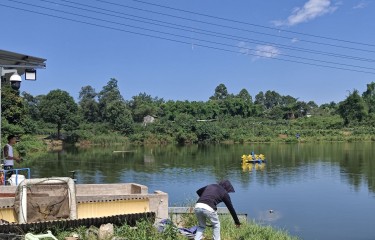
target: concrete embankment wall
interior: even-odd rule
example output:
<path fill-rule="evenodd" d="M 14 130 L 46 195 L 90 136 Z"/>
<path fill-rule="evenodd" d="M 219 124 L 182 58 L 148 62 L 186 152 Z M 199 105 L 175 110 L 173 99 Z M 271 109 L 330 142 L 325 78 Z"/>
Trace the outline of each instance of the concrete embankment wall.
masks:
<path fill-rule="evenodd" d="M 153 193 L 148 193 L 148 189 L 147 186 L 134 183 L 122 183 L 118 184 L 76 184 L 77 212 L 78 218 L 99 217 L 122 214 L 148 212 L 155 212 L 157 221 L 168 218 L 168 194 L 161 191 L 156 191 Z M 0 214 L 1 218 L 10 222 L 16 222 L 17 218 L 14 213 L 14 197 L 16 190 L 16 186 L 0 186 Z"/>

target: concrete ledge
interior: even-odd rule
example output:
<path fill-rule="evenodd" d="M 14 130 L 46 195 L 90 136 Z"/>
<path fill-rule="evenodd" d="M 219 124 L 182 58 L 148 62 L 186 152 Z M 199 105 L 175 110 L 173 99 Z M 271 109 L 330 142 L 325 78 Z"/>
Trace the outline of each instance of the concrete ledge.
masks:
<path fill-rule="evenodd" d="M 146 186 L 134 183 L 120 183 L 116 184 L 76 184 L 76 187 L 77 197 L 82 196 L 113 195 L 111 196 L 116 195 L 139 194 L 148 194 L 148 187 Z"/>
<path fill-rule="evenodd" d="M 159 222 L 164 219 L 167 219 L 168 217 L 168 194 L 164 192 L 158 190 L 153 193 L 155 194 L 150 194 L 147 196 L 149 199 L 149 207 L 151 212 L 155 212 L 156 216 L 155 222 Z"/>
<path fill-rule="evenodd" d="M 170 207 L 168 208 L 169 218 L 172 219 L 175 223 L 179 224 L 178 225 L 182 223 L 182 216 L 188 214 L 195 214 L 194 211 L 194 207 Z M 229 210 L 225 207 L 218 207 L 217 209 L 217 213 L 220 215 L 226 215 L 230 214 Z M 246 213 L 237 213 L 237 215 L 239 219 L 241 222 L 246 221 L 247 221 L 247 217 L 248 217 Z"/>

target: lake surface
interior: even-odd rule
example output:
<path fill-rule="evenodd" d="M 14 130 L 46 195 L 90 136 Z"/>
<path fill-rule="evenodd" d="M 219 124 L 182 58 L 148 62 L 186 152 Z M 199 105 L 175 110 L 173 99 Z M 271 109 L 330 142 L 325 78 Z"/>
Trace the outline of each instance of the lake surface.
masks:
<path fill-rule="evenodd" d="M 95 147 L 84 149 L 71 148 L 60 152 L 52 152 L 31 160 L 25 164 L 32 167 L 32 177 L 70 176 L 69 171 L 75 170 L 78 183 L 102 183 L 135 182 L 149 186 L 149 191 L 160 190 L 168 192 L 170 206 L 191 204 L 197 199 L 195 191 L 202 186 L 224 179 L 230 179 L 236 191 L 230 196 L 237 212 L 248 214 L 250 218 L 262 224 L 271 225 L 288 230 L 291 234 L 299 236 L 304 239 L 354 239 L 359 240 L 375 239 L 375 143 L 368 143 L 310 143 L 288 144 L 267 144 L 188 146 L 170 146 L 141 147 L 127 146 Z M 258 153 L 263 153 L 269 161 L 262 167 L 242 168 L 241 155 L 250 153 L 253 149 Z M 132 150 L 135 152 L 121 153 L 113 153 L 120 150 Z"/>

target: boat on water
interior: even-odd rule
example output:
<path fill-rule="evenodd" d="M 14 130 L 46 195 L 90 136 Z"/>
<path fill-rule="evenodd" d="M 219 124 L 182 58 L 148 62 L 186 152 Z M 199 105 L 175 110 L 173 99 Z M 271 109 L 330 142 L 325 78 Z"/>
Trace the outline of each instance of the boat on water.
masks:
<path fill-rule="evenodd" d="M 262 163 L 266 163 L 266 159 L 265 155 L 261 154 L 255 154 L 253 151 L 251 154 L 247 155 L 242 155 L 241 160 L 242 158 L 242 163 L 251 163 L 256 164 L 256 163 L 260 164 Z"/>

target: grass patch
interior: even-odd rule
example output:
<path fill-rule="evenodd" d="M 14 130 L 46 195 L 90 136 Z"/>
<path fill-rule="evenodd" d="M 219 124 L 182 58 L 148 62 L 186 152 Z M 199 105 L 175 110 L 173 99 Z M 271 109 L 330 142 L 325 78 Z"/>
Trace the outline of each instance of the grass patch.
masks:
<path fill-rule="evenodd" d="M 240 228 L 236 228 L 232 219 L 230 216 L 221 216 L 221 238 L 225 240 L 268 240 L 266 239 L 275 240 L 297 240 L 300 238 L 291 236 L 285 231 L 274 228 L 270 226 L 262 226 L 254 222 L 243 222 Z M 170 225 L 165 228 L 164 232 L 158 232 L 155 226 L 151 222 L 145 221 L 137 222 L 136 227 L 131 227 L 126 225 L 115 227 L 115 236 L 129 240 L 186 240 L 187 238 L 179 234 L 176 228 Z M 89 240 L 91 239 L 88 233 L 88 229 L 84 227 L 80 227 L 71 231 L 63 231 L 55 230 L 55 236 L 59 239 L 63 239 L 71 235 L 73 232 L 78 234 L 81 240 Z M 189 214 L 184 217 L 184 225 L 187 227 L 195 226 L 197 222 L 194 214 Z M 212 235 L 212 228 L 208 227 L 207 228 L 204 235 L 206 239 L 211 239 Z"/>
<path fill-rule="evenodd" d="M 234 222 L 231 216 L 227 215 L 220 216 L 221 232 L 221 238 L 227 240 L 268 240 L 266 239 L 275 240 L 297 240 L 300 238 L 289 235 L 286 231 L 277 229 L 270 226 L 263 226 L 258 224 L 253 221 L 249 222 L 241 222 L 241 227 L 237 228 L 235 227 Z M 184 226 L 193 226 L 198 224 L 196 218 L 194 214 L 187 214 L 182 216 L 182 222 Z M 204 235 L 206 239 L 211 239 L 212 235 L 212 228 L 207 227 L 205 231 Z"/>

